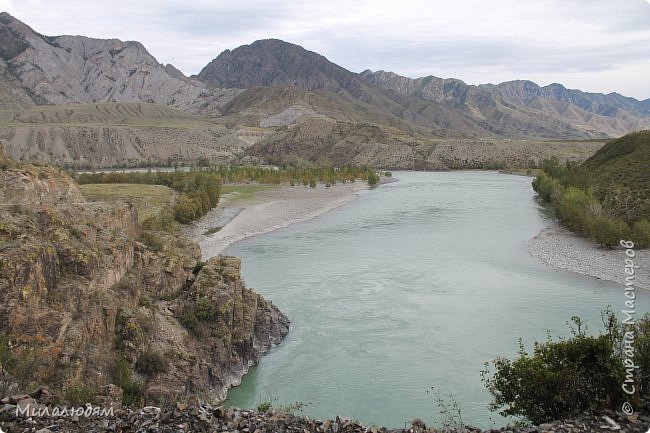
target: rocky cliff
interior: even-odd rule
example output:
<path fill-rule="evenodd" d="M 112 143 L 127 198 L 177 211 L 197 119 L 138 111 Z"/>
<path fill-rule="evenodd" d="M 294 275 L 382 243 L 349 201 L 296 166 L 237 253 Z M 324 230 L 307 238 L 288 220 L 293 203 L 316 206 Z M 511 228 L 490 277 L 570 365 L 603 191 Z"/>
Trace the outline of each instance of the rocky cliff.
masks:
<path fill-rule="evenodd" d="M 241 280 L 239 259 L 232 257 L 217 257 L 201 263 L 199 247 L 189 239 L 164 233 L 149 233 L 142 238 L 135 210 L 128 204 L 113 205 L 85 202 L 74 181 L 62 172 L 48 167 L 21 166 L 0 170 L 0 355 L 0 363 L 25 387 L 48 384 L 59 399 L 74 399 L 75 395 L 97 394 L 103 385 L 118 384 L 130 402 L 155 401 L 174 396 L 201 395 L 212 400 L 222 399 L 230 386 L 239 383 L 243 374 L 273 345 L 279 343 L 288 331 L 288 320 L 274 305 L 246 287 Z M 152 248 L 138 239 L 147 240 Z"/>

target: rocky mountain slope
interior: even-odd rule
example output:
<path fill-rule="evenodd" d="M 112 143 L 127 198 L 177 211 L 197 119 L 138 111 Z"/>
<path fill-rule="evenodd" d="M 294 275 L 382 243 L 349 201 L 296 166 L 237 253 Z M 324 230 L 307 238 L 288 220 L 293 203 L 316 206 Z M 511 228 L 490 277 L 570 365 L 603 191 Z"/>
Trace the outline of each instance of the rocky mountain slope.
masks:
<path fill-rule="evenodd" d="M 167 165 L 192 161 L 202 156 L 218 162 L 227 162 L 243 154 L 245 149 L 251 145 L 250 140 L 265 134 L 257 128 L 242 128 L 231 129 L 207 119 L 194 116 L 186 112 L 155 104 L 133 103 L 104 103 L 100 104 L 71 104 L 51 106 L 30 106 L 26 108 L 0 111 L 0 141 L 4 146 L 6 152 L 12 159 L 54 164 L 58 166 L 77 168 L 97 168 L 118 166 Z"/>
<path fill-rule="evenodd" d="M 3 159 L 0 172 L 0 350 L 0 363 L 26 388 L 47 384 L 59 400 L 72 400 L 80 395 L 88 398 L 101 394 L 102 387 L 114 384 L 129 401 L 149 402 L 199 393 L 212 400 L 219 400 L 273 344 L 278 344 L 288 331 L 288 320 L 276 307 L 246 287 L 240 277 L 240 260 L 232 257 L 216 257 L 202 263 L 198 246 L 189 239 L 154 231 L 142 238 L 135 210 L 128 204 L 112 205 L 86 202 L 72 179 L 57 169 L 18 164 Z"/>
<path fill-rule="evenodd" d="M 306 50 L 300 46 L 275 39 L 257 40 L 249 45 L 244 45 L 232 51 L 228 50 L 224 51 L 201 70 L 197 78 L 216 87 L 223 88 L 236 88 L 245 89 L 258 86 L 270 87 L 275 86 L 293 86 L 305 90 L 327 89 L 334 90 L 353 88 L 360 85 L 359 78 L 353 73 L 329 61 L 324 57 L 316 53 Z"/>
<path fill-rule="evenodd" d="M 221 53 L 196 76 L 188 78 L 171 65 L 162 65 L 139 43 L 71 36 L 48 37 L 40 34 L 4 12 L 0 19 L 0 138 L 13 158 L 77 167 L 161 163 L 204 156 L 216 161 L 234 161 L 251 154 L 256 160 L 325 162 L 373 162 L 388 168 L 443 168 L 445 158 L 431 158 L 435 143 L 503 141 L 499 148 L 513 151 L 480 155 L 480 148 L 490 152 L 491 146 L 476 146 L 460 152 L 480 158 L 468 162 L 468 167 L 480 166 L 484 161 L 527 161 L 549 153 L 543 150 L 535 153 L 512 148 L 509 141 L 607 138 L 650 127 L 650 100 L 640 101 L 618 95 L 591 94 L 567 89 L 558 84 L 542 87 L 527 81 L 471 86 L 459 80 L 430 77 L 411 79 L 384 71 L 353 73 L 304 48 L 275 39 L 263 40 Z M 90 114 L 80 103 L 116 112 L 108 122 L 104 115 Z M 42 104 L 54 104 L 61 108 L 58 115 L 40 114 Z M 142 111 L 157 112 L 155 122 L 142 122 Z M 110 104 L 126 105 L 141 104 L 137 110 L 122 110 Z M 164 106 L 157 109 L 144 109 L 142 104 Z M 76 112 L 70 117 L 64 113 L 68 110 Z M 204 116 L 189 119 L 187 114 Z"/>
<path fill-rule="evenodd" d="M 426 101 L 436 102 L 469 113 L 480 122 L 487 122 L 484 127 L 500 136 L 553 136 L 551 131 L 555 131 L 555 137 L 587 137 L 614 136 L 649 127 L 650 114 L 643 102 L 616 94 L 591 94 L 575 90 L 569 90 L 558 84 L 541 87 L 531 81 L 514 81 L 493 85 L 472 86 L 455 79 L 443 79 L 431 76 L 415 79 L 406 78 L 393 73 L 381 71 L 375 72 L 365 71 L 360 75 L 376 86 L 393 92 L 401 97 L 413 97 Z"/>
<path fill-rule="evenodd" d="M 75 36 L 46 37 L 40 34 L 7 13 L 0 13 L 0 72 L 10 76 L 3 84 L 11 89 L 2 91 L 3 103 L 7 105 L 6 94 L 27 102 L 56 104 L 110 102 L 143 102 L 160 104 L 197 113 L 219 114 L 218 106 L 238 92 L 209 88 L 198 81 L 187 78 L 171 65 L 163 66 L 138 42 L 130 41 L 125 42 L 115 39 L 106 40 Z"/>
<path fill-rule="evenodd" d="M 280 86 L 290 85 L 306 91 L 321 90 L 355 98 L 359 104 L 367 104 L 383 111 L 384 115 L 427 128 L 433 135 L 444 136 L 460 132 L 466 136 L 485 137 L 590 138 L 621 135 L 626 132 L 650 127 L 650 113 L 647 109 L 647 101 L 642 102 L 616 94 L 606 95 L 569 90 L 556 83 L 542 88 L 529 81 L 517 81 L 493 85 L 470 86 L 459 80 L 432 77 L 413 79 L 382 71 L 356 74 L 330 62 L 322 56 L 298 46 L 278 40 L 271 39 L 258 41 L 221 54 L 206 66 L 198 75 L 199 79 L 218 87 L 241 88 Z"/>

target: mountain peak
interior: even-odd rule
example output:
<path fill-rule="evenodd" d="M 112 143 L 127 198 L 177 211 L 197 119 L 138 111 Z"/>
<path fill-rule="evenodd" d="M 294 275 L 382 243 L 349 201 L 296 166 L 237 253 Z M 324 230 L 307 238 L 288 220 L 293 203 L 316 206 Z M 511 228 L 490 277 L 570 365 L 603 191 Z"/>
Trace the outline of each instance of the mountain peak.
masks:
<path fill-rule="evenodd" d="M 43 36 L 6 12 L 0 14 L 0 106 L 14 104 L 18 98 L 21 105 L 33 103 L 63 104 L 72 103 L 117 102 L 136 102 L 157 103 L 183 109 L 214 111 L 218 110 L 216 103 L 225 92 L 207 89 L 205 85 L 187 78 L 178 70 L 170 66 L 161 65 L 140 42 L 66 35 L 60 36 Z"/>
<path fill-rule="evenodd" d="M 198 75 L 199 79 L 215 87 L 228 88 L 249 88 L 259 86 L 294 86 L 305 90 L 345 88 L 352 81 L 357 80 L 357 75 L 329 61 L 323 56 L 297 45 L 277 39 L 265 39 L 256 41 L 248 45 L 243 45 L 231 51 L 226 50 L 208 64 Z"/>

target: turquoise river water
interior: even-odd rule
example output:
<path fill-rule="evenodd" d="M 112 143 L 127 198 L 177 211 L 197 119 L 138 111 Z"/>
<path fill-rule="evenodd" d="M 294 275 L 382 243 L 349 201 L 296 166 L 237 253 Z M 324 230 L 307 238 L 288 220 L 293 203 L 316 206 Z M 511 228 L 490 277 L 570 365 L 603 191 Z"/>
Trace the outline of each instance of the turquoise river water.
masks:
<path fill-rule="evenodd" d="M 250 408 L 270 399 L 275 406 L 295 402 L 307 403 L 302 413 L 319 418 L 347 416 L 367 424 L 400 427 L 417 416 L 434 426 L 443 420 L 428 390 L 433 387 L 451 404 L 450 393 L 459 404 L 464 422 L 485 428 L 505 421 L 487 408 L 490 397 L 480 381 L 483 363 L 500 355 L 515 356 L 520 336 L 529 347 L 535 339 L 568 334 L 567 322 L 572 315 L 580 315 L 594 331 L 601 329 L 600 312 L 609 305 L 619 312 L 625 300 L 623 286 L 549 268 L 528 254 L 526 242 L 552 223 L 552 216 L 536 202 L 528 177 L 476 171 L 393 173 L 400 181 L 362 192 L 360 199 L 313 220 L 234 244 L 226 253 L 242 257 L 242 273 L 248 285 L 275 303 L 292 321 L 290 333 L 282 344 L 271 350 L 230 394 L 228 403 Z M 638 316 L 650 310 L 650 293 L 637 289 Z M 624 255 L 621 251 L 621 275 L 623 279 Z"/>

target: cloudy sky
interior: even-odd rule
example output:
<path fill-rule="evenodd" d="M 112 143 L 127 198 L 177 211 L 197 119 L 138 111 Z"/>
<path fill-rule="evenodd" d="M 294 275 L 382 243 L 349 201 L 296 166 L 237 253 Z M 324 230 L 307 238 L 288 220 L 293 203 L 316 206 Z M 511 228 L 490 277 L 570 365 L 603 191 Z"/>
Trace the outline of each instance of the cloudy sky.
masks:
<path fill-rule="evenodd" d="M 278 38 L 301 45 L 354 72 L 360 72 L 365 69 L 393 71 L 411 77 L 430 75 L 459 78 L 471 84 L 500 82 L 515 79 L 530 79 L 541 85 L 558 82 L 570 88 L 607 93 L 615 91 L 639 99 L 650 97 L 650 0 L 403 0 L 399 1 L 337 0 L 185 0 L 0 0 L 0 9 L 9 13 L 46 35 L 77 34 L 101 38 L 115 38 L 141 41 L 160 62 L 173 64 L 187 74 L 194 74 L 222 51 L 265 38 Z"/>

